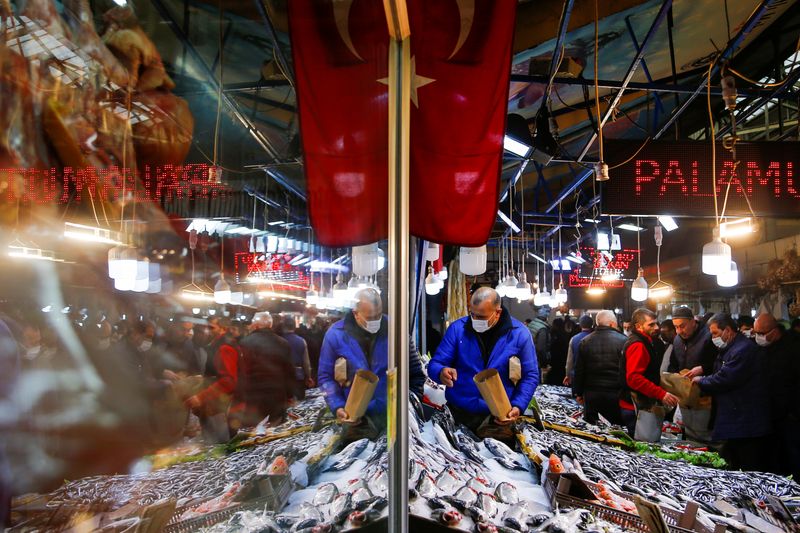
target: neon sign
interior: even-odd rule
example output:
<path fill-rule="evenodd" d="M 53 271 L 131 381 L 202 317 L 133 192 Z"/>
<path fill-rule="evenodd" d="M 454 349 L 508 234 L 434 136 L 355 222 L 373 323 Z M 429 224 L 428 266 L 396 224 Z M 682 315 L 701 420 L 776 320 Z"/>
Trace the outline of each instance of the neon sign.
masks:
<path fill-rule="evenodd" d="M 280 254 L 274 254 L 240 252 L 235 254 L 235 274 L 237 283 L 268 283 L 281 284 L 299 290 L 306 290 L 309 284 L 309 280 L 304 270 L 289 264 L 291 256 Z"/>
<path fill-rule="evenodd" d="M 591 247 L 581 247 L 581 256 L 587 261 L 577 267 L 569 274 L 568 286 L 574 288 L 585 288 L 590 285 L 608 288 L 620 288 L 624 286 L 624 281 L 634 279 L 636 272 L 635 265 L 639 250 L 633 249 L 625 249 L 614 252 L 599 251 Z"/>
<path fill-rule="evenodd" d="M 144 166 L 141 170 L 112 166 L 104 168 L 96 167 L 74 168 L 70 167 L 42 169 L 30 168 L 0 168 L 0 201 L 42 204 L 55 202 L 65 204 L 72 200 L 77 201 L 88 199 L 115 201 L 122 198 L 124 190 L 126 195 L 135 194 L 136 202 L 158 202 L 176 199 L 208 199 L 228 196 L 231 190 L 216 178 L 218 169 L 207 164 L 189 164 L 183 165 Z"/>
<path fill-rule="evenodd" d="M 800 177 L 796 177 L 795 170 L 800 169 L 800 142 L 736 143 L 736 149 L 739 165 L 735 165 L 730 152 L 717 142 L 716 178 L 712 185 L 711 145 L 703 142 L 680 141 L 649 143 L 630 161 L 614 170 L 609 181 L 603 184 L 602 203 L 604 213 L 624 215 L 660 215 L 706 217 L 714 216 L 714 190 L 722 203 L 727 192 L 726 214 L 734 216 L 749 215 L 748 200 L 757 216 L 800 217 Z M 638 142 L 626 141 L 609 141 L 610 160 L 625 160 L 638 149 Z"/>

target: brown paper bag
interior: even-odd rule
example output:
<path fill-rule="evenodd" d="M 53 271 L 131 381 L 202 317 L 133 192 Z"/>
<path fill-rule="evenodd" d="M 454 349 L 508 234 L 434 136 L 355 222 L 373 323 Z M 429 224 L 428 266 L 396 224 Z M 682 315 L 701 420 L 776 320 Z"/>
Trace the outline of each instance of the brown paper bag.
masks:
<path fill-rule="evenodd" d="M 372 397 L 379 381 L 378 376 L 368 370 L 362 369 L 356 372 L 346 403 L 345 408 L 349 418 L 347 421 L 355 421 L 359 419 L 363 416 Z"/>
<path fill-rule="evenodd" d="M 679 374 L 670 373 L 662 372 L 660 383 L 662 388 L 678 397 L 680 400 L 679 405 L 682 407 L 694 408 L 698 407 L 700 396 L 700 391 L 699 386 L 693 383 L 691 379 Z"/>
<path fill-rule="evenodd" d="M 486 402 L 493 416 L 502 421 L 508 420 L 507 416 L 511 408 L 509 400 L 498 372 L 495 368 L 490 368 L 476 374 L 473 379 L 481 395 Z"/>
<path fill-rule="evenodd" d="M 521 381 L 522 373 L 521 364 L 520 360 L 517 356 L 513 356 L 509 358 L 509 378 L 512 383 L 516 386 L 519 381 Z"/>
<path fill-rule="evenodd" d="M 345 387 L 349 385 L 347 374 L 347 359 L 343 357 L 338 357 L 335 362 L 334 373 L 334 379 L 340 386 Z"/>

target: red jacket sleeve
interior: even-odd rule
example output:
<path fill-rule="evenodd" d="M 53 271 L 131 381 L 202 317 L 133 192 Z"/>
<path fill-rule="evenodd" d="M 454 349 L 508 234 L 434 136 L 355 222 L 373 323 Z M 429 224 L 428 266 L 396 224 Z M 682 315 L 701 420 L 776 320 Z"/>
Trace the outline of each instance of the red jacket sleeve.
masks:
<path fill-rule="evenodd" d="M 218 373 L 218 377 L 216 381 L 207 388 L 199 393 L 198 396 L 204 404 L 210 401 L 215 400 L 223 395 L 231 396 L 236 389 L 238 372 L 238 351 L 229 345 L 222 345 L 219 350 L 215 361 L 215 365 Z"/>
<path fill-rule="evenodd" d="M 650 357 L 643 343 L 639 342 L 630 345 L 626 353 L 626 380 L 628 385 L 631 389 L 648 397 L 658 400 L 663 399 L 666 394 L 665 390 L 644 377 L 644 373 L 650 362 Z"/>

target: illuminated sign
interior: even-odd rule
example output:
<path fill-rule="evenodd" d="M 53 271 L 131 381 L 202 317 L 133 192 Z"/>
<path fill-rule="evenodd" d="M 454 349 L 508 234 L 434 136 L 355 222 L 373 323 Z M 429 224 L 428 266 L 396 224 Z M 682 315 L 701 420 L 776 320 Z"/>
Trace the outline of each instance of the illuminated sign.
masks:
<path fill-rule="evenodd" d="M 625 280 L 631 280 L 635 278 L 637 271 L 635 267 L 638 254 L 638 249 L 625 249 L 613 252 L 599 251 L 590 247 L 581 247 L 581 255 L 587 262 L 577 266 L 569 275 L 568 286 L 574 288 L 585 288 L 590 285 L 608 288 L 622 288 Z"/>
<path fill-rule="evenodd" d="M 228 196 L 231 190 L 216 178 L 216 168 L 206 164 L 146 166 L 138 170 L 113 166 L 104 168 L 95 167 L 75 168 L 70 167 L 42 169 L 28 168 L 0 168 L 0 201 L 43 204 L 55 202 L 64 204 L 85 199 L 113 201 L 121 199 L 124 191 L 128 194 L 135 192 L 136 202 L 157 202 L 176 199 L 208 199 Z"/>
<path fill-rule="evenodd" d="M 241 252 L 235 254 L 235 271 L 237 283 L 268 283 L 285 285 L 291 288 L 306 290 L 309 284 L 309 280 L 304 270 L 289 264 L 291 256 L 280 254 L 274 255 L 272 254 Z"/>
<path fill-rule="evenodd" d="M 712 217 L 715 213 L 713 192 L 715 187 L 720 211 L 727 193 L 726 215 L 739 216 L 750 215 L 747 198 L 757 216 L 800 217 L 800 177 L 795 176 L 795 170 L 800 168 L 800 142 L 774 142 L 736 143 L 736 149 L 739 165 L 735 165 L 730 152 L 719 142 L 716 146 L 716 181 L 712 186 L 712 164 L 710 143 L 691 141 L 674 142 L 650 142 L 628 162 L 611 171 L 611 180 L 602 184 L 602 210 L 607 214 L 652 216 L 657 215 Z M 640 147 L 640 141 L 607 141 L 606 158 L 612 166 L 617 161 L 625 161 Z"/>

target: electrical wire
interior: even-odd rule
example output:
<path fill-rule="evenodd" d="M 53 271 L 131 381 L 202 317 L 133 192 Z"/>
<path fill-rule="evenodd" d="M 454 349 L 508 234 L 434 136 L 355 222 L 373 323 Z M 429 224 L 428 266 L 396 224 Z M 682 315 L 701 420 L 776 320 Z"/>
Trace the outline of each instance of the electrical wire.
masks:
<path fill-rule="evenodd" d="M 215 174 L 218 160 L 218 150 L 220 131 L 221 111 L 223 80 L 223 12 L 222 1 L 218 0 L 218 15 L 219 19 L 218 30 L 218 54 L 219 58 L 218 65 L 217 102 L 216 117 L 213 148 L 213 164 L 215 168 Z"/>
<path fill-rule="evenodd" d="M 779 87 L 783 85 L 787 82 L 789 78 L 787 78 L 779 82 L 768 83 L 755 81 L 740 73 L 734 69 L 728 66 L 726 70 L 730 72 L 741 79 L 755 85 L 765 88 L 770 88 Z"/>
<path fill-rule="evenodd" d="M 598 77 L 599 51 L 599 15 L 598 0 L 595 0 L 594 4 L 595 8 L 595 43 L 594 66 L 595 96 L 595 100 L 597 117 L 599 156 L 600 163 L 604 161 L 604 151 L 602 126 L 600 112 Z"/>
<path fill-rule="evenodd" d="M 710 130 L 710 137 L 712 149 L 712 188 L 714 196 L 715 221 L 718 228 L 720 223 L 719 217 L 716 182 L 716 146 L 714 122 L 711 104 L 711 73 L 716 60 L 709 62 L 709 66 L 707 74 L 707 102 Z"/>
<path fill-rule="evenodd" d="M 609 167 L 610 170 L 618 168 L 628 163 L 635 158 L 648 143 L 652 138 L 648 136 L 640 147 L 636 151 L 633 155 L 626 160 L 616 165 Z"/>

